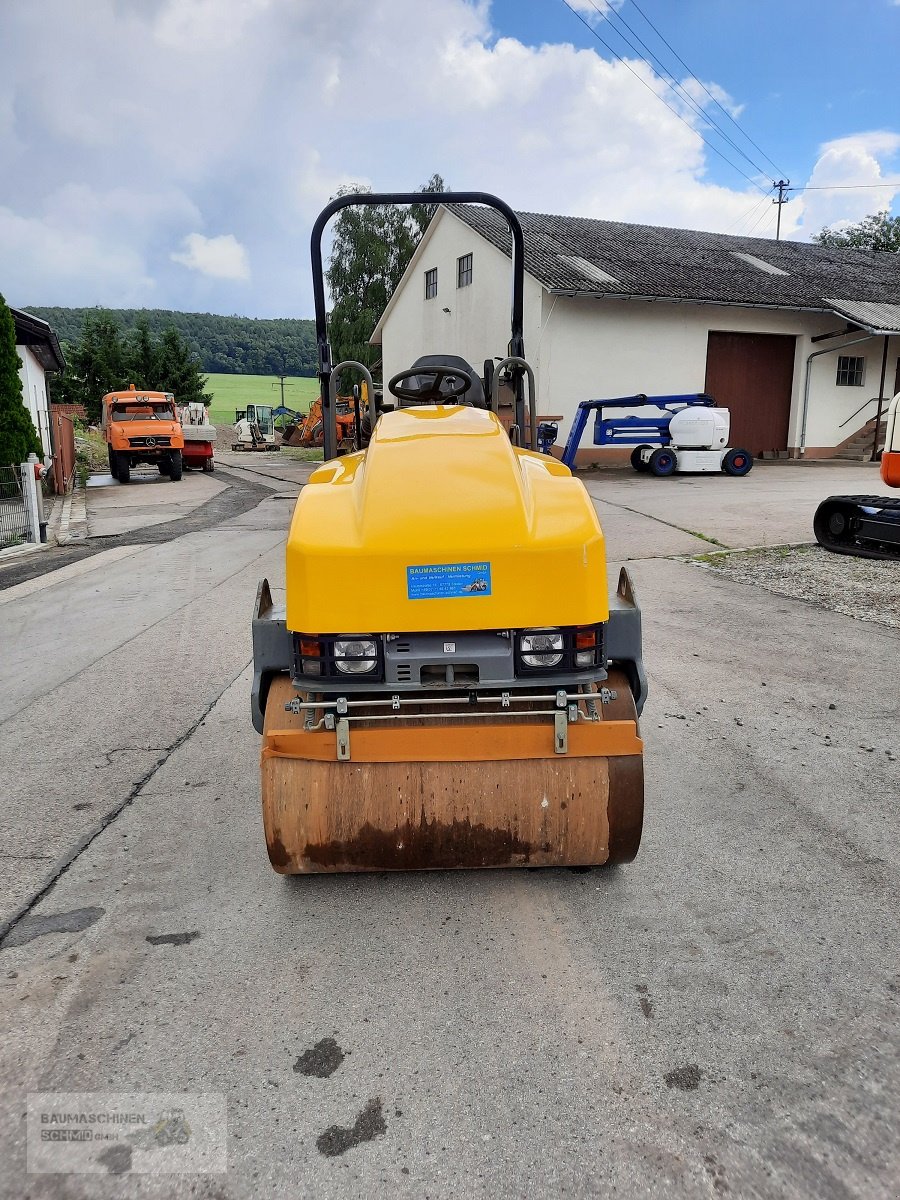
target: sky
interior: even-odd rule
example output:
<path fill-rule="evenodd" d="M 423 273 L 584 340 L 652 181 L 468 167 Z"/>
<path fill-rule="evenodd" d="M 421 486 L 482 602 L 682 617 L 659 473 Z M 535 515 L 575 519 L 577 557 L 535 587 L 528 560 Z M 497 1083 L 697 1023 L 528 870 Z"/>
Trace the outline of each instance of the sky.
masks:
<path fill-rule="evenodd" d="M 0 290 L 10 304 L 170 308 L 264 317 L 312 315 L 308 237 L 313 220 L 337 188 L 356 183 L 378 190 L 411 190 L 438 172 L 451 187 L 494 191 L 517 209 L 774 237 L 773 180 L 791 180 L 782 214 L 782 236 L 798 240 L 881 209 L 900 212 L 900 96 L 896 68 L 900 38 L 900 0 L 528 0 L 84 0 L 0 0 Z"/>

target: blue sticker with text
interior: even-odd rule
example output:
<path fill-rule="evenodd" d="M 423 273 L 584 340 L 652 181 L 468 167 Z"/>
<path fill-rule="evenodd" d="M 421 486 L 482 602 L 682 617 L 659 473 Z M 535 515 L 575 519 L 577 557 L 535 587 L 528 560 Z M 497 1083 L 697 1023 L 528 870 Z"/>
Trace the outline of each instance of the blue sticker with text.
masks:
<path fill-rule="evenodd" d="M 407 567 L 407 590 L 409 600 L 457 598 L 491 595 L 491 567 L 489 562 L 415 565 Z"/>

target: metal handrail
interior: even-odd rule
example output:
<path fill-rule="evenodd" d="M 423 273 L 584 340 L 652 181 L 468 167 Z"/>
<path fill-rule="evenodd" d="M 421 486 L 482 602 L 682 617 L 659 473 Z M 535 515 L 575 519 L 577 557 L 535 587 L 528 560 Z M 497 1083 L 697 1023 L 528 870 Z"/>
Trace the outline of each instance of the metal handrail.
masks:
<path fill-rule="evenodd" d="M 528 377 L 529 405 L 529 420 L 530 424 L 528 449 L 535 450 L 537 446 L 537 430 L 535 380 L 533 370 L 524 358 L 517 356 L 509 356 L 496 365 L 494 370 L 492 391 L 490 401 L 492 411 L 497 414 L 499 410 L 500 377 L 503 370 L 508 367 L 515 373 L 523 373 Z M 520 444 L 524 425 L 524 403 L 521 399 L 521 394 L 517 385 L 516 392 L 515 427 L 519 435 L 514 444 Z"/>
<path fill-rule="evenodd" d="M 332 417 L 336 422 L 337 377 L 343 369 L 353 369 L 362 374 L 368 390 L 368 404 L 370 419 L 370 427 L 373 432 L 377 421 L 377 414 L 374 396 L 374 386 L 371 374 L 365 365 L 355 360 L 344 360 L 333 367 L 329 382 L 330 406 Z M 358 399 L 355 406 L 355 427 L 357 431 L 357 442 L 361 441 L 359 436 L 360 420 L 360 407 Z M 361 443 L 356 448 L 361 449 Z"/>
<path fill-rule="evenodd" d="M 872 397 L 867 400 L 852 414 L 844 421 L 839 424 L 839 428 L 842 428 L 846 425 L 862 412 L 866 406 L 873 403 L 877 403 L 880 399 L 884 399 L 884 397 Z"/>

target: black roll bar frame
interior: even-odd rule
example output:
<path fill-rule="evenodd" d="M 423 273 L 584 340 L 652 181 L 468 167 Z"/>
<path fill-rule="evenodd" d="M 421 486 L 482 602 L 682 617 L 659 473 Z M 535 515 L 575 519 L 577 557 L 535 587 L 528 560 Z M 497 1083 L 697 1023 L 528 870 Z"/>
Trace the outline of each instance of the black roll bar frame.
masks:
<path fill-rule="evenodd" d="M 508 352 L 511 359 L 524 359 L 523 319 L 524 307 L 524 242 L 521 227 L 515 212 L 503 201 L 490 193 L 475 191 L 443 192 L 351 193 L 332 200 L 317 217 L 311 232 L 311 260 L 314 297 L 319 382 L 323 416 L 324 456 L 326 461 L 335 457 L 337 448 L 336 412 L 332 399 L 331 378 L 333 371 L 330 346 L 327 333 L 327 319 L 322 251 L 322 236 L 326 225 L 333 216 L 344 208 L 356 205 L 367 206 L 386 204 L 406 205 L 479 204 L 495 209 L 506 219 L 512 238 L 512 277 L 511 336 Z M 516 382 L 517 398 L 522 386 L 520 370 Z M 531 437 L 537 436 L 532 428 Z"/>

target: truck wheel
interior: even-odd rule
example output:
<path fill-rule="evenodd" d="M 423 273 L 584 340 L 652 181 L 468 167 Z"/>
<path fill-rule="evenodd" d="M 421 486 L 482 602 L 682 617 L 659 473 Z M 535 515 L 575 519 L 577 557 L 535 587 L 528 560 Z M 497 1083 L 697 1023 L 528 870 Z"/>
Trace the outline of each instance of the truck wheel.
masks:
<path fill-rule="evenodd" d="M 643 444 L 635 447 L 632 451 L 630 458 L 631 464 L 634 470 L 640 473 L 649 471 L 649 464 L 641 458 L 642 451 L 651 449 L 650 444 Z"/>
<path fill-rule="evenodd" d="M 182 454 L 181 450 L 176 450 L 171 453 L 169 463 L 169 474 L 171 481 L 175 482 L 180 481 L 182 477 L 183 465 Z"/>
<path fill-rule="evenodd" d="M 168 475 L 170 468 L 168 459 L 160 459 L 157 463 L 158 470 L 160 475 Z"/>
<path fill-rule="evenodd" d="M 214 472 L 214 460 L 212 456 L 208 456 L 204 461 L 203 468 L 204 473 L 210 473 Z"/>
<path fill-rule="evenodd" d="M 130 481 L 130 462 L 129 455 L 124 452 L 117 452 L 117 478 L 119 482 L 125 484 Z"/>
<path fill-rule="evenodd" d="M 649 460 L 649 470 L 655 475 L 661 477 L 668 476 L 674 473 L 677 466 L 677 459 L 675 453 L 667 447 L 661 447 L 654 451 Z"/>
<path fill-rule="evenodd" d="M 118 479 L 118 466 L 117 455 L 110 445 L 108 446 L 108 459 L 109 471 L 114 479 Z"/>
<path fill-rule="evenodd" d="M 744 449 L 731 449 L 723 456 L 722 469 L 726 474 L 734 476 L 745 476 L 751 469 L 754 461 L 752 455 Z"/>

